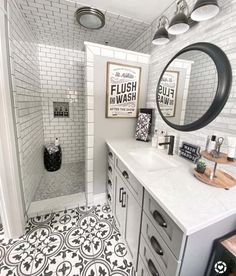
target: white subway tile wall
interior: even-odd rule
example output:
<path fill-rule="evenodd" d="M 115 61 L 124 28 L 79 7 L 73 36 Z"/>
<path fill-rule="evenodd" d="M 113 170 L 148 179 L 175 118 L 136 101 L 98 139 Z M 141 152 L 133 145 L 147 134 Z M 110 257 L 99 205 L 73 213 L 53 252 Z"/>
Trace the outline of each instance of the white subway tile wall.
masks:
<path fill-rule="evenodd" d="M 104 11 L 106 19 L 106 24 L 102 29 L 94 31 L 87 30 L 79 25 L 76 20 L 74 14 L 77 9 L 85 5 L 78 3 L 80 1 L 72 0 L 55 0 L 51 1 L 47 0 L 19 0 L 19 6 L 27 21 L 31 27 L 35 35 L 40 42 L 58 47 L 82 50 L 84 46 L 83 42 L 86 41 L 94 42 L 104 44 L 108 40 L 109 45 L 121 48 L 127 48 L 129 44 L 139 36 L 149 25 L 146 23 L 135 18 L 126 17 L 106 11 Z"/>
<path fill-rule="evenodd" d="M 40 44 L 39 49 L 40 80 L 43 99 L 43 117 L 44 135 L 45 143 L 54 142 L 55 138 L 58 137 L 62 148 L 62 162 L 69 163 L 84 161 L 85 121 L 85 104 L 84 99 L 85 95 L 84 74 L 84 52 L 75 50 Z M 54 118 L 53 113 L 53 102 L 69 102 L 69 118 Z"/>
<path fill-rule="evenodd" d="M 8 13 L 9 27 L 10 55 L 11 76 L 13 91 L 14 105 L 17 133 L 17 139 L 19 150 L 20 165 L 26 209 L 28 208 L 43 174 L 42 150 L 44 141 L 43 132 L 42 99 L 41 98 L 38 59 L 38 47 L 35 39 L 21 14 L 14 1 L 9 1 L 9 9 Z"/>
<path fill-rule="evenodd" d="M 208 21 L 200 23 L 191 29 L 187 33 L 178 36 L 168 44 L 164 46 L 152 46 L 151 42 L 157 27 L 158 17 L 147 30 L 127 48 L 131 50 L 138 51 L 151 54 L 148 89 L 147 106 L 149 107 L 156 108 L 156 99 L 155 101 L 157 83 L 162 71 L 169 60 L 180 50 L 186 46 L 198 42 L 209 42 L 217 45 L 226 53 L 231 63 L 233 71 L 233 83 L 230 97 L 224 108 L 218 117 L 206 127 L 197 131 L 186 133 L 175 131 L 166 125 L 156 110 L 156 127 L 159 129 L 166 129 L 169 133 L 173 133 L 178 137 L 177 141 L 180 143 L 182 141 L 187 141 L 204 147 L 208 135 L 214 134 L 225 137 L 232 135 L 236 135 L 236 72 L 234 68 L 236 65 L 236 19 L 236 1 L 232 0 L 225 1 L 219 0 L 220 12 L 216 17 Z M 163 14 L 171 19 L 175 11 L 175 2 Z M 188 3 L 191 10 L 196 0 L 187 0 Z M 226 152 L 227 138 L 223 148 Z"/>

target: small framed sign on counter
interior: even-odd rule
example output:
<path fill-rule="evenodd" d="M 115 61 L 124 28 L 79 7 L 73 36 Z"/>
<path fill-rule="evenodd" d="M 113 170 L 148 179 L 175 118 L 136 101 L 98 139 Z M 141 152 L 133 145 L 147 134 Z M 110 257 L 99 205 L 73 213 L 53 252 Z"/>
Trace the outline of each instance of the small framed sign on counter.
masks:
<path fill-rule="evenodd" d="M 192 162 L 195 163 L 199 160 L 201 156 L 200 151 L 200 146 L 195 145 L 184 142 L 183 141 L 181 148 L 180 146 L 180 151 L 179 155 L 184 158 L 187 159 Z"/>
<path fill-rule="evenodd" d="M 138 109 L 140 88 L 141 72 L 141 67 L 134 66 L 116 63 L 108 62 L 107 65 L 107 70 L 106 105 L 106 118 L 132 118 L 137 117 Z"/>

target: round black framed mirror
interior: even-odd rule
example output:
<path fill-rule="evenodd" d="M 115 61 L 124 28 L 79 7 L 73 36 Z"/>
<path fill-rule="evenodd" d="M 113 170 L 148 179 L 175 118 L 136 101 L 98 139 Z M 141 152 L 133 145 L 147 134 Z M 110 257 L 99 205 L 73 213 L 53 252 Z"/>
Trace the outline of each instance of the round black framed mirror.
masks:
<path fill-rule="evenodd" d="M 157 87 L 156 96 L 157 106 L 160 114 L 164 121 L 171 127 L 177 130 L 184 131 L 193 131 L 204 127 L 214 120 L 221 111 L 226 103 L 230 93 L 232 81 L 232 71 L 230 63 L 225 53 L 217 45 L 203 42 L 199 42 L 186 47 L 176 54 L 169 62 L 164 69 L 160 77 Z"/>

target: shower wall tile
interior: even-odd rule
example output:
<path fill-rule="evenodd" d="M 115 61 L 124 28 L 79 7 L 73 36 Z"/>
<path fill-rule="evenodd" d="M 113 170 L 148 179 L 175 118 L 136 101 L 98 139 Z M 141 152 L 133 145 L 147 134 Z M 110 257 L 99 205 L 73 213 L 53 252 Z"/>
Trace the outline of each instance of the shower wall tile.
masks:
<path fill-rule="evenodd" d="M 43 159 L 42 150 L 44 141 L 43 134 L 42 100 L 41 98 L 38 59 L 38 47 L 35 39 L 25 20 L 22 16 L 15 2 L 11 0 L 12 1 L 8 1 L 9 39 L 11 76 L 13 96 L 15 116 L 17 132 L 17 139 L 19 151 L 20 168 L 24 194 L 26 209 L 28 208 L 43 174 Z"/>
<path fill-rule="evenodd" d="M 62 159 L 64 163 L 78 162 L 84 160 L 85 121 L 84 84 L 84 52 L 46 45 L 40 44 L 39 49 L 40 80 L 43 97 L 43 111 L 44 135 L 45 143 L 54 142 L 55 138 L 59 136 L 62 149 Z M 54 118 L 53 113 L 53 102 L 69 102 L 69 118 Z"/>
<path fill-rule="evenodd" d="M 149 79 L 147 101 L 147 107 L 156 108 L 156 91 L 157 83 L 162 71 L 169 60 L 180 50 L 188 45 L 198 42 L 210 42 L 220 47 L 226 54 L 230 60 L 233 71 L 233 79 L 231 93 L 229 98 L 224 108 L 216 119 L 207 126 L 197 131 L 187 133 L 175 131 L 166 125 L 156 109 L 156 127 L 167 131 L 177 136 L 179 143 L 186 141 L 205 147 L 207 136 L 213 134 L 226 138 L 222 149 L 226 152 L 227 138 L 229 136 L 235 135 L 236 127 L 236 71 L 234 68 L 236 65 L 236 31 L 235 33 L 236 23 L 235 19 L 236 13 L 236 1 L 232 0 L 227 1 L 219 0 L 220 12 L 215 18 L 205 22 L 201 22 L 192 28 L 187 33 L 175 37 L 169 44 L 162 46 L 153 46 L 151 42 L 157 27 L 159 18 L 156 19 L 148 29 L 140 37 L 130 44 L 129 49 L 132 50 L 151 54 L 149 75 Z M 164 13 L 170 20 L 175 11 L 175 3 L 172 4 Z M 191 10 L 196 0 L 186 0 Z M 227 166 L 227 170 L 231 169 Z"/>

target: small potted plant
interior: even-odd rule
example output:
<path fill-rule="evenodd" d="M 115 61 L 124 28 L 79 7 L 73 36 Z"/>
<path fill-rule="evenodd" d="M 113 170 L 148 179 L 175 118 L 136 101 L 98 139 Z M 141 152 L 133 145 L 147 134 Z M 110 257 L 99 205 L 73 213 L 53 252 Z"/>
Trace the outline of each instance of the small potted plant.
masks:
<path fill-rule="evenodd" d="M 196 170 L 198 172 L 204 174 L 204 173 L 206 169 L 206 165 L 205 160 L 204 162 L 201 158 L 199 161 L 198 159 Z"/>

